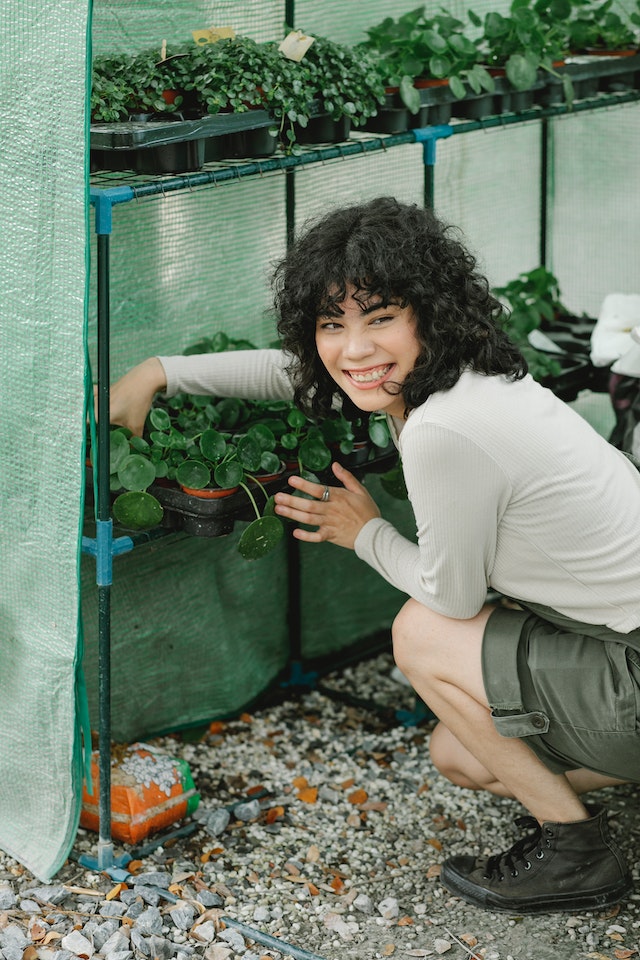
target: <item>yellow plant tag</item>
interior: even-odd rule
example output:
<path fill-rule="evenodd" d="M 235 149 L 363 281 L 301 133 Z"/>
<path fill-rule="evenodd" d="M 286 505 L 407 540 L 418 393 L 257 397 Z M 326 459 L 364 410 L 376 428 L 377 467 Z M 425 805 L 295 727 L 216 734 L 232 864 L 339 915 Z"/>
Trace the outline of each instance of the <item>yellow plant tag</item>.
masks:
<path fill-rule="evenodd" d="M 222 39 L 233 39 L 236 35 L 232 27 L 227 26 L 223 27 L 211 27 L 207 29 L 192 31 L 193 38 L 196 44 L 201 45 L 205 45 L 210 43 L 214 43 Z"/>
<path fill-rule="evenodd" d="M 300 62 L 313 43 L 315 38 L 311 36 L 306 35 L 300 31 L 292 31 L 281 42 L 278 49 L 285 57 L 293 61 Z"/>

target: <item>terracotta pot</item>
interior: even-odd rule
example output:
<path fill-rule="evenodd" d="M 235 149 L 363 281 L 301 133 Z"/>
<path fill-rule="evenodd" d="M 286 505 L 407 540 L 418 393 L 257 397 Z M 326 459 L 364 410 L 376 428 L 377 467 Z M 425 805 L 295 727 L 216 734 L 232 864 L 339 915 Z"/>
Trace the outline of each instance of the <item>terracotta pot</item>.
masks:
<path fill-rule="evenodd" d="M 437 79 L 433 78 L 416 78 L 413 85 L 418 89 L 433 87 L 449 86 L 449 80 L 446 78 Z"/>
<path fill-rule="evenodd" d="M 270 474 L 254 474 L 249 477 L 248 476 L 249 482 L 255 482 L 257 481 L 262 484 L 270 482 L 281 477 L 287 468 L 285 463 L 281 463 L 281 467 L 277 472 Z M 297 467 L 297 460 L 296 462 L 296 469 Z"/>
<path fill-rule="evenodd" d="M 238 491 L 239 487 L 229 488 L 230 489 L 214 488 L 210 488 L 198 489 L 190 488 L 180 485 L 181 490 L 188 495 L 204 499 L 217 499 L 230 496 Z"/>

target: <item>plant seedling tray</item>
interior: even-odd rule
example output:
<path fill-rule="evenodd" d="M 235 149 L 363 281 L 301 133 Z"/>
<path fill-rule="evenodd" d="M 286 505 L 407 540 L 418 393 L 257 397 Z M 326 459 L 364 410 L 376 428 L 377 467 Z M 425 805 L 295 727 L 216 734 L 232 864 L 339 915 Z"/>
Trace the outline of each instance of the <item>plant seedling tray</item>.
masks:
<path fill-rule="evenodd" d="M 143 174 L 164 174 L 199 171 L 206 161 L 206 147 L 209 143 L 222 145 L 236 135 L 242 135 L 252 131 L 261 131 L 273 126 L 274 121 L 265 110 L 252 110 L 242 113 L 225 113 L 193 119 L 162 119 L 134 120 L 92 125 L 90 129 L 90 142 L 91 162 L 94 169 L 120 170 L 130 169 Z"/>
<path fill-rule="evenodd" d="M 152 119 L 143 121 L 137 120 L 92 124 L 90 128 L 90 149 L 109 150 L 123 150 L 142 149 L 226 135 L 232 133 L 273 126 L 274 121 L 265 110 L 251 110 L 243 113 L 221 113 L 190 120 L 184 119 L 160 120 Z"/>
<path fill-rule="evenodd" d="M 589 55 L 585 54 L 569 58 L 563 65 L 556 68 L 561 77 L 546 75 L 544 88 L 538 95 L 539 102 L 543 103 L 560 101 L 564 99 L 562 91 L 562 76 L 567 75 L 572 79 L 576 99 L 583 99 L 596 95 L 599 91 L 609 90 L 617 78 L 630 77 L 628 85 L 632 87 L 640 71 L 640 54 L 624 56 Z"/>

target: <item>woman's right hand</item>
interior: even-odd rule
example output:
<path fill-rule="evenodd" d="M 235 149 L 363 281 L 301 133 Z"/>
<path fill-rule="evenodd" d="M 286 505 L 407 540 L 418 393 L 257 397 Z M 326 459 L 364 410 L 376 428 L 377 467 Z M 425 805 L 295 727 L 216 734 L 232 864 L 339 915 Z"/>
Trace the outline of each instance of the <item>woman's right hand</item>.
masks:
<path fill-rule="evenodd" d="M 110 422 L 129 428 L 134 435 L 142 436 L 146 419 L 156 394 L 166 389 L 166 375 L 161 363 L 156 357 L 152 357 L 132 368 L 110 387 Z M 96 400 L 96 418 L 97 416 L 97 388 L 93 387 Z"/>

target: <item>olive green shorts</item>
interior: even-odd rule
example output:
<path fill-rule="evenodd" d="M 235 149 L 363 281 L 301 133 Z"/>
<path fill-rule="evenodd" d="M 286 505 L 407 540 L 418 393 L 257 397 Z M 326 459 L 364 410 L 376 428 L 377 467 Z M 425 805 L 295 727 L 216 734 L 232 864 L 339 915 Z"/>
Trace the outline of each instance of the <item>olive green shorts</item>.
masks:
<path fill-rule="evenodd" d="M 559 773 L 572 769 L 585 768 L 624 780 L 640 782 L 640 628 L 623 635 L 604 627 L 580 623 L 542 606 L 530 604 L 526 610 L 514 610 L 498 607 L 489 618 L 483 639 L 482 658 L 483 679 L 495 726 L 501 736 L 521 738 L 552 772 Z"/>

